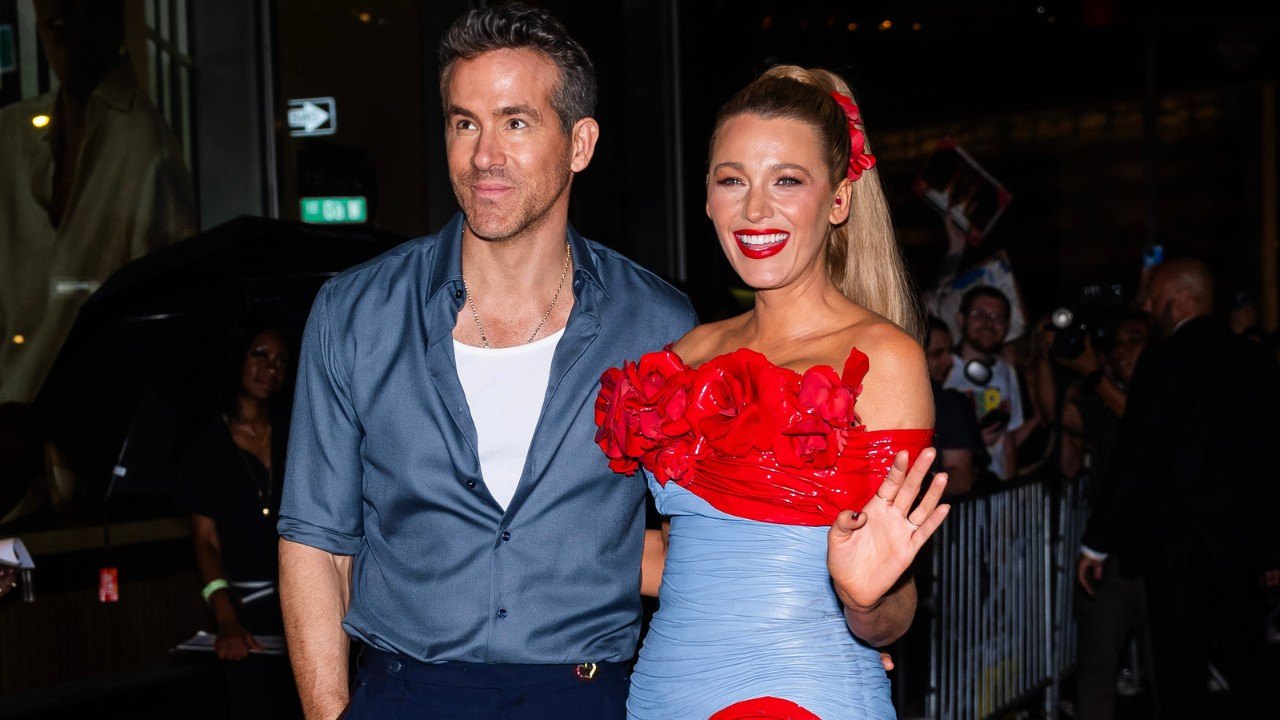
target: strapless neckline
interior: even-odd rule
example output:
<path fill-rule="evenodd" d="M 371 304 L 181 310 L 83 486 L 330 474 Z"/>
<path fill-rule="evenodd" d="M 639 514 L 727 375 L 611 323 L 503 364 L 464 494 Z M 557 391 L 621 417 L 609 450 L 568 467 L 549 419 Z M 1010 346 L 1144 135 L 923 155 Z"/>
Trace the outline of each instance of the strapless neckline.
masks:
<path fill-rule="evenodd" d="M 687 369 L 694 371 L 706 364 L 736 353 L 749 353 L 759 356 L 764 361 L 780 372 L 791 373 L 798 377 L 802 377 L 806 372 L 826 370 L 835 373 L 834 366 L 827 364 L 816 364 L 803 371 L 798 371 L 775 363 L 762 353 L 747 347 L 743 347 L 714 356 L 696 366 L 688 363 L 674 350 L 672 345 L 667 345 L 663 351 L 671 354 Z M 854 345 L 845 361 L 843 370 L 840 374 L 841 380 L 847 382 L 851 376 L 858 378 L 859 386 L 862 379 L 869 370 L 869 358 Z"/>

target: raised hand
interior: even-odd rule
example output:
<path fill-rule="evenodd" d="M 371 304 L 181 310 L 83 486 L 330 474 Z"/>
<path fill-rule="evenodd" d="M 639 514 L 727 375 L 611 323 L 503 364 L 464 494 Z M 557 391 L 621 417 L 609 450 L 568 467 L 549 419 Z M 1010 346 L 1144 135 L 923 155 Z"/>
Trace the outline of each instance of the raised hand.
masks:
<path fill-rule="evenodd" d="M 875 607 L 894 586 L 910 566 L 920 549 L 942 523 L 949 511 L 949 505 L 938 505 L 946 484 L 946 474 L 938 474 L 916 509 L 911 509 L 936 454 L 935 449 L 923 450 L 908 472 L 908 452 L 899 452 L 883 484 L 861 513 L 841 512 L 828 533 L 828 568 L 841 601 L 848 607 L 863 609 Z"/>

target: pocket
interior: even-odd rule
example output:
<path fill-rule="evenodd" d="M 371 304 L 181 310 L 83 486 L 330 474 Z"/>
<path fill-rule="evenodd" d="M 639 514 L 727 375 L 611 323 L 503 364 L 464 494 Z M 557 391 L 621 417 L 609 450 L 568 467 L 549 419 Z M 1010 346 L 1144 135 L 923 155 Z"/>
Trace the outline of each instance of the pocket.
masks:
<path fill-rule="evenodd" d="M 352 688 L 347 706 L 338 717 L 338 720 L 358 720 L 363 716 L 362 711 L 363 699 L 367 696 L 368 692 L 366 683 L 361 680 L 357 680 L 356 685 Z"/>

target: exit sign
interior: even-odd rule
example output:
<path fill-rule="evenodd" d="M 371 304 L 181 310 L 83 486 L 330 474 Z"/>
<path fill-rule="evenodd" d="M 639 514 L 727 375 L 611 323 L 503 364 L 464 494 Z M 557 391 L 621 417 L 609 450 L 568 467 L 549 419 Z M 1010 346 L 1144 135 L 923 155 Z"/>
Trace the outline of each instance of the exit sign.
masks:
<path fill-rule="evenodd" d="M 363 223 L 367 221 L 367 210 L 366 197 L 305 197 L 300 200 L 300 214 L 303 222 L 317 224 L 354 223 Z"/>

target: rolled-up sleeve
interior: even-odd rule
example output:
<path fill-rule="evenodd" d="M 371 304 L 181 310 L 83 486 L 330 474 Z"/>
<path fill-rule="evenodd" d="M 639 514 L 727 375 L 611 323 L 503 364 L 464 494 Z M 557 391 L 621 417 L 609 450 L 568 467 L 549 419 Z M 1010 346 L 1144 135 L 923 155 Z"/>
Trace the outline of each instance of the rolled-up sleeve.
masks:
<path fill-rule="evenodd" d="M 325 285 L 318 294 L 308 320 L 301 349 L 278 532 L 283 538 L 337 555 L 355 555 L 363 537 L 361 448 L 363 433 L 350 396 L 350 361 L 344 357 L 343 346 L 336 337 L 329 313 L 331 286 Z"/>

